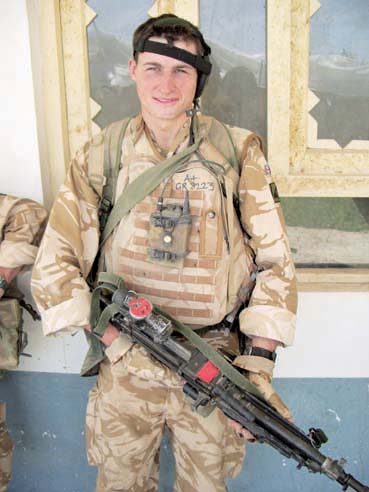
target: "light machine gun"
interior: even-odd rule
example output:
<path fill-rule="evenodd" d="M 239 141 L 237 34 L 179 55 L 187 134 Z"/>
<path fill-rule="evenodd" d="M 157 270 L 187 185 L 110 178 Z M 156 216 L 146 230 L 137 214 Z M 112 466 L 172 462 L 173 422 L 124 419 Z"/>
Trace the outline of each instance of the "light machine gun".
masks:
<path fill-rule="evenodd" d="M 306 467 L 310 472 L 323 474 L 340 484 L 345 492 L 349 488 L 358 492 L 369 492 L 369 487 L 361 483 L 343 469 L 344 460 L 334 460 L 322 454 L 318 449 L 328 440 L 322 430 L 311 428 L 307 434 L 292 423 L 283 418 L 269 405 L 262 398 L 256 389 L 250 384 L 251 391 L 247 391 L 232 382 L 228 376 L 211 361 L 197 348 L 184 346 L 173 333 L 178 329 L 177 322 L 168 315 L 151 306 L 150 301 L 121 286 L 109 296 L 99 295 L 99 301 L 106 305 L 104 320 L 105 325 L 108 320 L 124 334 L 143 347 L 156 359 L 180 375 L 185 381 L 183 390 L 191 398 L 193 409 L 205 413 L 216 406 L 229 418 L 239 423 L 253 434 L 260 443 L 267 443 L 286 457 L 294 459 L 298 464 L 298 468 Z"/>

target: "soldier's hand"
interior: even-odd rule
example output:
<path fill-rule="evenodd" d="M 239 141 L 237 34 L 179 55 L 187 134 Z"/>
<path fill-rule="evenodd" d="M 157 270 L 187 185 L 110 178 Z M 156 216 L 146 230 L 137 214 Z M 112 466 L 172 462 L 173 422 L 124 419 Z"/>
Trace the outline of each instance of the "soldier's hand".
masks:
<path fill-rule="evenodd" d="M 101 338 L 101 342 L 106 346 L 110 346 L 115 339 L 119 336 L 119 330 L 114 326 L 110 323 L 108 323 L 105 330 L 103 337 Z M 90 324 L 86 326 L 85 325 L 84 329 L 89 332 L 91 333 L 91 326 Z"/>
<path fill-rule="evenodd" d="M 270 405 L 283 417 L 292 422 L 293 420 L 290 410 L 275 391 L 271 383 L 272 382 L 273 370 L 275 365 L 274 362 L 266 358 L 257 356 L 242 355 L 235 358 L 232 365 L 242 368 L 250 382 L 254 384 Z"/>
<path fill-rule="evenodd" d="M 109 323 L 108 323 L 105 330 L 104 334 L 101 340 L 106 346 L 110 346 L 115 339 L 119 336 L 119 331 L 116 327 Z"/>
<path fill-rule="evenodd" d="M 239 423 L 235 421 L 231 420 L 229 420 L 231 426 L 239 435 L 243 437 L 249 442 L 255 442 L 256 440 L 252 433 L 251 433 L 246 429 Z"/>

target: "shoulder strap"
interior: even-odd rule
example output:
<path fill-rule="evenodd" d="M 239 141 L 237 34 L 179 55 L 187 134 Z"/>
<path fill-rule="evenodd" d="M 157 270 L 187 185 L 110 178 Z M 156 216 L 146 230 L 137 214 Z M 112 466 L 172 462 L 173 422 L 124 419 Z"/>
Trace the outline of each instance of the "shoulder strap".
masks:
<path fill-rule="evenodd" d="M 126 118 L 120 121 L 111 123 L 107 128 L 106 133 L 106 142 L 104 146 L 104 176 L 106 176 L 106 182 L 103 191 L 104 198 L 109 200 L 111 204 L 114 203 L 117 177 L 118 177 L 121 160 L 122 150 L 122 144 L 124 136 L 131 118 Z"/>
<path fill-rule="evenodd" d="M 229 155 L 229 153 L 226 153 L 226 157 L 227 159 L 230 163 L 233 168 L 238 172 L 239 172 L 239 168 L 240 166 L 235 145 L 230 132 L 228 128 L 225 124 L 221 123 L 221 124 L 225 131 L 228 137 L 228 141 L 232 150 L 232 155 Z"/>
<path fill-rule="evenodd" d="M 109 217 L 114 199 L 116 185 L 121 159 L 123 138 L 131 118 L 127 118 L 112 123 L 100 134 L 93 138 L 90 144 L 88 162 L 88 172 L 90 183 L 100 197 L 100 201 L 98 213 L 100 235 L 104 229 Z M 90 286 L 94 284 L 100 258 L 100 251 L 100 246 L 90 270 L 87 281 Z"/>
<path fill-rule="evenodd" d="M 88 172 L 90 183 L 100 197 L 99 216 L 100 226 L 100 230 L 104 229 L 107 220 L 115 198 L 116 183 L 120 167 L 122 148 L 122 142 L 127 128 L 131 118 L 126 118 L 112 123 L 106 127 L 105 131 L 93 138 L 90 144 L 88 162 Z"/>
<path fill-rule="evenodd" d="M 226 125 L 214 118 L 210 117 L 206 117 L 208 120 L 208 128 L 207 137 L 209 142 L 226 160 L 235 171 L 239 174 L 239 161 L 237 152 L 236 147 L 229 129 Z"/>
<path fill-rule="evenodd" d="M 178 170 L 192 153 L 196 151 L 200 144 L 201 138 L 196 138 L 195 143 L 181 152 L 148 169 L 139 175 L 135 180 L 128 184 L 116 202 L 110 214 L 107 222 L 101 236 L 100 246 L 103 245 L 115 227 L 120 221 L 135 205 L 141 201 L 148 195 L 163 181 L 170 175 Z"/>

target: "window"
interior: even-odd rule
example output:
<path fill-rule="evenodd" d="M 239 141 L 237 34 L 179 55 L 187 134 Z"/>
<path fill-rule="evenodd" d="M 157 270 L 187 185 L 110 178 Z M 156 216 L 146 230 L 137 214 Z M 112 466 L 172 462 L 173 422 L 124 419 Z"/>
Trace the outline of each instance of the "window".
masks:
<path fill-rule="evenodd" d="M 369 191 L 368 78 L 368 1 L 354 0 L 348 4 L 343 0 L 285 0 L 281 2 L 253 0 L 174 0 L 169 1 L 139 0 L 133 3 L 116 0 L 91 0 L 86 3 L 61 0 L 43 5 L 41 32 L 43 61 L 43 96 L 50 157 L 58 144 L 64 151 L 63 166 L 91 135 L 108 122 L 136 112 L 137 108 L 125 65 L 131 52 L 130 39 L 133 26 L 150 15 L 154 16 L 170 11 L 199 24 L 213 46 L 215 77 L 203 98 L 203 109 L 232 124 L 247 127 L 261 133 L 267 140 L 267 156 L 279 189 L 302 288 L 346 288 L 369 289 L 368 228 Z M 48 157 L 49 172 L 61 178 L 64 171 Z M 59 105 L 50 105 L 51 101 L 59 100 Z"/>
<path fill-rule="evenodd" d="M 139 110 L 139 104 L 134 84 L 129 75 L 127 65 L 132 53 L 132 33 L 137 26 L 148 18 L 148 11 L 152 4 L 152 0 L 140 0 L 133 2 L 124 2 L 113 0 L 89 0 L 89 5 L 98 14 L 87 28 L 89 65 L 90 85 L 91 97 L 102 107 L 94 121 L 102 128 L 111 122 L 116 121 L 125 117 L 135 115 Z"/>

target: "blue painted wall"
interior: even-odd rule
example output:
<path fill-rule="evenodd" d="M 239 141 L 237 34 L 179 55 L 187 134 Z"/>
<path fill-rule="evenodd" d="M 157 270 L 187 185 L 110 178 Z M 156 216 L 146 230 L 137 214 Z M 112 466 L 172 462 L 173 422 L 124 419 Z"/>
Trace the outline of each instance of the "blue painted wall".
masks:
<path fill-rule="evenodd" d="M 88 392 L 93 383 L 93 379 L 82 379 L 78 376 L 46 373 L 16 372 L 8 373 L 0 383 L 0 398 L 8 402 L 8 425 L 16 447 L 13 478 L 8 492 L 93 492 L 96 470 L 87 465 L 84 446 L 84 415 Z M 280 379 L 275 381 L 275 386 L 292 409 L 297 425 L 306 430 L 312 426 L 323 427 L 330 440 L 323 448 L 324 453 L 334 458 L 344 457 L 348 459 L 346 470 L 369 485 L 369 379 L 305 379 Z M 265 445 L 249 445 L 247 455 L 241 475 L 228 483 L 229 492 L 297 492 L 332 492 L 341 490 L 339 485 L 322 476 L 313 475 L 304 470 L 296 471 L 296 465 Z M 162 444 L 161 457 L 162 466 L 160 492 L 171 492 L 174 473 L 174 462 L 166 438 Z"/>

